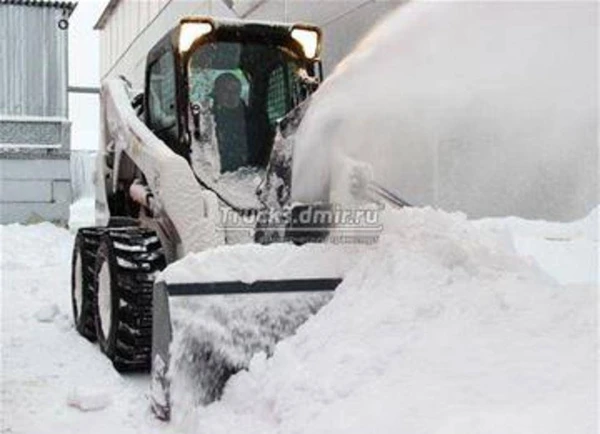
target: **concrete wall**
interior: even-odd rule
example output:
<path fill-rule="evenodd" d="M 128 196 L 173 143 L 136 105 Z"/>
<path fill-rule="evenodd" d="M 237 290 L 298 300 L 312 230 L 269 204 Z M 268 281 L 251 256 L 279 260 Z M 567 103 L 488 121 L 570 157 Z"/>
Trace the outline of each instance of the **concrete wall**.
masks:
<path fill-rule="evenodd" d="M 33 222 L 43 220 L 55 221 L 64 223 L 68 220 L 69 206 L 71 198 L 70 170 L 68 157 L 48 159 L 34 156 L 26 159 L 8 158 L 0 158 L 0 224 L 19 222 Z"/>

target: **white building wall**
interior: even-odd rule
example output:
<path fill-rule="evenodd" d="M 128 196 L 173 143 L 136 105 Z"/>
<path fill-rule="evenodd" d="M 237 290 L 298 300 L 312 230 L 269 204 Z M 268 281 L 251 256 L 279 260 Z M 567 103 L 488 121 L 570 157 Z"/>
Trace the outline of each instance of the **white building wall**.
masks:
<path fill-rule="evenodd" d="M 140 89 L 143 85 L 146 54 L 170 28 L 175 26 L 181 17 L 192 15 L 210 15 L 216 17 L 288 22 L 307 22 L 321 26 L 324 32 L 324 42 L 323 59 L 325 74 L 331 72 L 335 66 L 376 23 L 380 19 L 400 5 L 404 0 L 377 1 L 373 0 L 327 1 L 305 0 L 255 0 L 235 1 L 233 8 L 229 8 L 228 3 L 223 0 L 190 1 L 186 0 L 160 0 L 134 1 L 120 0 L 101 32 L 101 79 L 124 75 Z"/>

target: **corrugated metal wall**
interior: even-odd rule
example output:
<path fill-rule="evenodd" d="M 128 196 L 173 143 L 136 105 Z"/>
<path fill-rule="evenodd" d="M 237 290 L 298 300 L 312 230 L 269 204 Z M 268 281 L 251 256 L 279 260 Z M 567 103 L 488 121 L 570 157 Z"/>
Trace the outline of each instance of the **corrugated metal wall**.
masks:
<path fill-rule="evenodd" d="M 204 0 L 151 0 L 137 1 L 119 0 L 101 31 L 101 79 L 125 74 L 139 88 L 142 84 L 146 55 L 153 45 L 185 15 L 200 15 L 207 14 L 217 17 L 256 20 L 268 20 L 292 22 L 306 22 L 316 24 L 322 27 L 325 35 L 324 43 L 323 62 L 325 74 L 331 72 L 337 63 L 350 52 L 356 43 L 381 19 L 407 0 L 343 0 L 325 1 L 303 0 Z"/>
<path fill-rule="evenodd" d="M 58 22 L 62 15 L 62 10 L 58 8 L 0 4 L 0 116 L 67 117 L 67 51 L 68 31 L 58 29 Z"/>

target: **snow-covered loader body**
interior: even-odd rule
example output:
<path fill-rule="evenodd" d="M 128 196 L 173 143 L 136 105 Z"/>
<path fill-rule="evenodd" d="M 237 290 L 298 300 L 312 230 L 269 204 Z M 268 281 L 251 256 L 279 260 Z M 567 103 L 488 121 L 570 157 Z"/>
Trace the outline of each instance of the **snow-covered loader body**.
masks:
<path fill-rule="evenodd" d="M 96 227 L 80 229 L 76 237 L 72 268 L 72 301 L 77 330 L 91 340 L 98 340 L 101 348 L 118 370 L 147 369 L 152 362 L 155 412 L 162 418 L 170 417 L 168 366 L 173 324 L 171 300 L 208 295 L 237 293 L 246 298 L 248 293 L 331 291 L 340 282 L 336 275 L 321 279 L 303 278 L 247 284 L 233 278 L 228 282 L 202 282 L 183 285 L 154 284 L 156 276 L 165 266 L 190 254 L 226 244 L 250 242 L 295 241 L 323 238 L 323 230 L 312 233 L 305 226 L 296 231 L 286 218 L 271 220 L 272 216 L 283 212 L 289 201 L 291 142 L 285 138 L 296 128 L 308 96 L 315 90 L 321 77 L 319 29 L 314 26 L 220 21 L 205 17 L 185 18 L 148 53 L 143 97 L 135 94 L 125 79 L 108 80 L 102 87 L 102 138 L 96 173 Z M 240 343 L 254 351 L 268 350 L 274 341 L 292 333 L 294 329 L 328 300 L 318 294 L 304 304 L 282 330 L 257 343 Z M 202 376 L 211 379 L 202 400 L 216 399 L 228 376 L 244 366 L 222 366 L 213 347 L 200 356 L 211 360 Z M 269 330 L 275 319 L 263 318 Z M 242 226 L 234 216 L 245 216 Z M 192 353 L 188 361 L 198 361 Z"/>

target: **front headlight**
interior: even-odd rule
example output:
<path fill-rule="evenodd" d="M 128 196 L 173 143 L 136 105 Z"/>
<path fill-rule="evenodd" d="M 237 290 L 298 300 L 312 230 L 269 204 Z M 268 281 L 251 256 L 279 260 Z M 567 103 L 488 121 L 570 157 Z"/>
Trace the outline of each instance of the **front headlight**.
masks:
<path fill-rule="evenodd" d="M 318 31 L 316 30 L 301 28 L 294 28 L 291 32 L 291 37 L 299 43 L 302 47 L 306 58 L 311 59 L 316 59 L 318 52 L 320 35 Z"/>
<path fill-rule="evenodd" d="M 179 38 L 179 48 L 180 52 L 184 52 L 189 50 L 195 41 L 199 38 L 212 32 L 213 28 L 212 24 L 208 22 L 186 22 L 181 25 L 180 33 Z"/>

